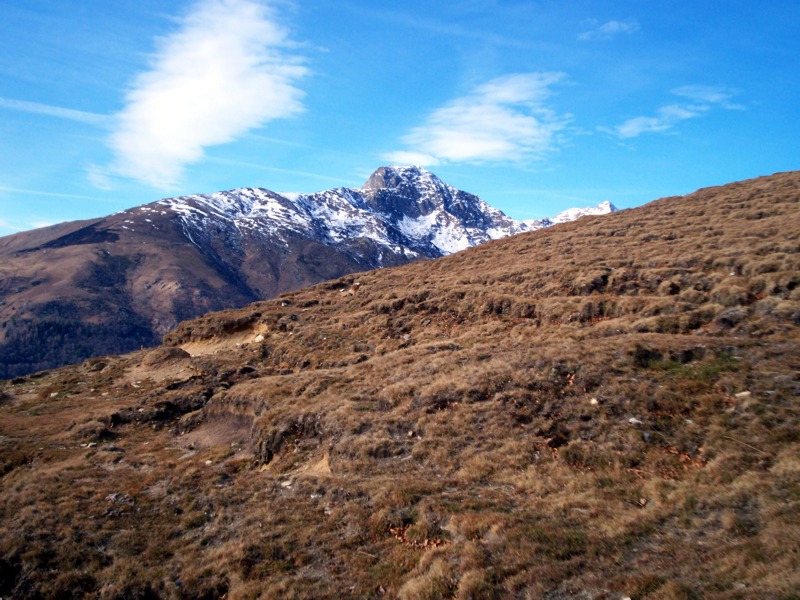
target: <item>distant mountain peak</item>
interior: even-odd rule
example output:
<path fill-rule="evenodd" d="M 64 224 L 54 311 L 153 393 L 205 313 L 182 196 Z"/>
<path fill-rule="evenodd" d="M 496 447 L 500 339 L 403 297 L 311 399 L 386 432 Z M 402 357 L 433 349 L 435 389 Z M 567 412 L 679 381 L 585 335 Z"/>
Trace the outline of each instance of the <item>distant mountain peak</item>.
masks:
<path fill-rule="evenodd" d="M 553 224 L 555 224 L 573 221 L 584 216 L 599 215 L 609 214 L 618 210 L 610 201 L 604 201 L 594 206 L 582 208 L 571 208 L 559 213 L 549 220 Z"/>
<path fill-rule="evenodd" d="M 354 244 L 359 239 L 369 240 L 386 249 L 372 266 L 383 266 L 411 256 L 437 257 L 459 251 L 486 241 L 574 220 L 586 215 L 606 214 L 617 209 L 608 201 L 593 207 L 568 209 L 550 219 L 516 221 L 474 195 L 454 188 L 423 167 L 391 165 L 377 168 L 361 188 L 337 188 L 315 193 L 283 196 L 262 188 L 244 188 L 203 195 L 194 195 L 162 200 L 157 203 L 180 215 L 188 237 L 193 240 L 205 238 L 208 228 L 221 219 L 229 222 L 237 229 L 244 227 L 254 234 L 270 232 L 273 240 L 286 240 L 286 234 L 303 233 L 338 246 Z"/>

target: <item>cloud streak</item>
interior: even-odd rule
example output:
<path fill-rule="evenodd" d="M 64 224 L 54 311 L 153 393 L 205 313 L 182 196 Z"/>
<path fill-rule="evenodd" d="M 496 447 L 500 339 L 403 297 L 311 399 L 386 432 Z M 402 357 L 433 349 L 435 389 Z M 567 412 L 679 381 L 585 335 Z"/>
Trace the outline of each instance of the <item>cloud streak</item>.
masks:
<path fill-rule="evenodd" d="M 302 112 L 304 94 L 297 83 L 309 73 L 300 57 L 292 54 L 287 30 L 278 20 L 271 5 L 253 0 L 202 0 L 181 20 L 175 32 L 159 41 L 149 69 L 138 76 L 126 96 L 124 109 L 117 115 L 109 144 L 116 157 L 109 171 L 161 189 L 170 189 L 179 181 L 186 166 L 201 160 L 207 147 L 226 143 L 272 120 L 290 117 Z"/>
<path fill-rule="evenodd" d="M 687 85 L 672 90 L 672 94 L 679 96 L 703 105 L 716 105 L 722 108 L 730 110 L 743 110 L 744 106 L 731 102 L 735 94 L 732 90 L 727 88 L 702 85 Z"/>
<path fill-rule="evenodd" d="M 20 188 L 0 185 L 0 192 L 14 194 L 19 194 L 50 197 L 61 198 L 86 199 L 89 200 L 97 200 L 97 198 L 92 196 L 78 194 L 62 193 L 49 191 Z"/>
<path fill-rule="evenodd" d="M 438 35 L 465 39 L 488 43 L 496 46 L 522 49 L 531 47 L 531 41 L 527 39 L 518 39 L 508 36 L 504 36 L 485 29 L 470 29 L 452 20 L 447 21 L 437 20 L 433 18 L 428 14 L 415 13 L 391 8 L 376 8 L 365 3 L 349 3 L 342 3 L 343 7 L 361 16 L 367 16 L 388 23 L 393 27 L 402 26 Z M 486 10 L 498 11 L 496 7 L 491 7 Z"/>
<path fill-rule="evenodd" d="M 612 20 L 605 23 L 601 24 L 594 18 L 583 23 L 589 28 L 577 36 L 580 41 L 605 41 L 610 40 L 620 35 L 630 34 L 640 30 L 640 26 L 638 22 L 630 19 L 622 21 Z"/>
<path fill-rule="evenodd" d="M 513 74 L 497 78 L 477 87 L 467 95 L 456 99 L 432 112 L 419 127 L 414 128 L 401 139 L 407 148 L 387 154 L 383 157 L 395 163 L 434 166 L 445 163 L 524 162 L 541 158 L 554 149 L 558 133 L 566 127 L 570 116 L 557 114 L 545 104 L 552 93 L 551 87 L 566 77 L 562 73 L 541 72 Z"/>
<path fill-rule="evenodd" d="M 646 133 L 662 133 L 667 132 L 683 121 L 700 117 L 714 109 L 719 108 L 730 110 L 742 110 L 742 106 L 732 102 L 733 92 L 725 88 L 699 85 L 691 85 L 674 89 L 670 93 L 687 101 L 668 104 L 658 108 L 654 116 L 639 116 L 629 119 L 617 126 L 610 128 L 601 126 L 600 130 L 613 135 L 621 139 L 631 139 Z"/>
<path fill-rule="evenodd" d="M 103 127 L 110 124 L 110 118 L 106 115 L 83 111 L 62 107 L 38 103 L 5 98 L 0 97 L 0 108 L 13 110 L 33 114 L 49 116 L 83 123 L 95 126 Z"/>

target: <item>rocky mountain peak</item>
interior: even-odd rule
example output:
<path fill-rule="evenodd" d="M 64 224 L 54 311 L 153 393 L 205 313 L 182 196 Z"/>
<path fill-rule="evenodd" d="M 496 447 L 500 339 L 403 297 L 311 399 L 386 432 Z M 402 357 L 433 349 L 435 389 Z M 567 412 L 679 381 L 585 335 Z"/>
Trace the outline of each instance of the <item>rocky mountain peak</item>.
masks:
<path fill-rule="evenodd" d="M 395 221 L 403 218 L 418 219 L 439 211 L 449 212 L 448 208 L 452 203 L 461 204 L 455 200 L 458 195 L 463 193 L 445 183 L 430 171 L 418 166 L 385 166 L 376 170 L 360 190 L 365 197 L 366 203 L 372 210 L 387 215 Z"/>
<path fill-rule="evenodd" d="M 440 189 L 447 186 L 433 173 L 419 166 L 384 166 L 377 169 L 368 179 L 363 186 L 362 190 L 381 189 L 387 189 L 396 190 L 429 188 Z"/>

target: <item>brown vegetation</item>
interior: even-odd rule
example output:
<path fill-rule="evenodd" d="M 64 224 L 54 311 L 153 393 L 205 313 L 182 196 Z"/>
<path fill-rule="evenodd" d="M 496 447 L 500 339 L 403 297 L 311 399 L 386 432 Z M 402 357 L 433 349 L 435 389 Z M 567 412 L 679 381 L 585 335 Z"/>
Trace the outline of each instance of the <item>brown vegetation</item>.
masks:
<path fill-rule="evenodd" d="M 800 336 L 800 173 L 787 173 L 721 187 L 499 241 L 431 262 L 347 277 L 249 306 L 184 323 L 166 339 L 167 348 L 87 361 L 82 365 L 13 380 L 0 386 L 0 595 L 13 597 L 332 598 L 796 598 L 800 584 Z"/>

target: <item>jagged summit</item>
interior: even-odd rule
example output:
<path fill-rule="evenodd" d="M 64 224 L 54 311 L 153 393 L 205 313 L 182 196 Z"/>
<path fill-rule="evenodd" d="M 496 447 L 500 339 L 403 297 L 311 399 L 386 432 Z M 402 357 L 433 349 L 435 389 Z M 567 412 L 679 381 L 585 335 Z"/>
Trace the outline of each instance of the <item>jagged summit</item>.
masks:
<path fill-rule="evenodd" d="M 400 189 L 412 187 L 418 189 L 421 187 L 434 187 L 438 188 L 447 186 L 435 174 L 422 167 L 416 166 L 407 166 L 394 165 L 379 167 L 368 179 L 362 188 L 363 190 L 372 189 Z"/>
<path fill-rule="evenodd" d="M 368 206 L 377 211 L 394 215 L 403 214 L 413 218 L 428 214 L 440 207 L 451 197 L 459 191 L 446 184 L 433 173 L 423 168 L 415 166 L 384 166 L 374 172 L 359 191 L 364 195 Z"/>

